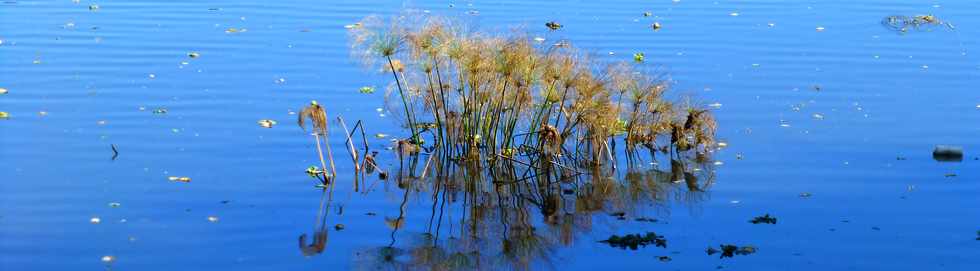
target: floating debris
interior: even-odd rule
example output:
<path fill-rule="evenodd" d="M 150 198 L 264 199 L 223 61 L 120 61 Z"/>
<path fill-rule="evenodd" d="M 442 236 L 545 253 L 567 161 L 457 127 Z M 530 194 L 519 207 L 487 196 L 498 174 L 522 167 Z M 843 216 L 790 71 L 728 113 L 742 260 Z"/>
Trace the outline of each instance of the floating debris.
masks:
<path fill-rule="evenodd" d="M 349 29 L 358 28 L 362 26 L 362 23 L 357 23 L 353 24 L 349 24 L 344 26 L 344 28 Z"/>
<path fill-rule="evenodd" d="M 218 222 L 219 220 L 219 218 L 215 216 L 208 216 L 207 219 L 209 222 L 214 223 Z"/>
<path fill-rule="evenodd" d="M 168 109 L 164 108 L 158 108 L 154 110 L 151 112 L 154 114 L 164 114 L 168 113 Z"/>
<path fill-rule="evenodd" d="M 727 245 L 720 245 L 720 250 L 713 247 L 706 248 L 706 252 L 709 256 L 717 253 L 721 254 L 720 258 L 732 257 L 735 255 L 748 255 L 757 252 L 756 248 L 752 246 L 746 246 L 740 247 L 733 245 L 725 244 Z"/>
<path fill-rule="evenodd" d="M 776 218 L 769 215 L 770 214 L 765 214 L 764 216 L 760 216 L 756 217 L 749 221 L 750 223 L 755 224 L 774 224 L 778 223 Z"/>
<path fill-rule="evenodd" d="M 182 182 L 186 183 L 191 182 L 191 178 L 189 177 L 183 176 L 177 177 L 179 176 L 171 176 L 167 178 L 171 181 Z"/>
<path fill-rule="evenodd" d="M 225 33 L 230 34 L 234 33 L 247 32 L 247 29 L 243 28 L 242 29 L 234 28 L 229 28 L 225 30 Z"/>
<path fill-rule="evenodd" d="M 950 29 L 955 29 L 951 23 L 945 22 L 932 15 L 916 15 L 912 16 L 896 15 L 888 16 L 882 19 L 881 24 L 888 29 L 901 33 L 905 33 L 912 29 L 919 30 L 927 30 L 933 27 L 942 27 L 944 26 Z"/>
<path fill-rule="evenodd" d="M 729 14 L 730 16 L 735 17 L 739 16 L 740 14 L 737 12 L 733 12 Z"/>
<path fill-rule="evenodd" d="M 197 52 L 190 52 L 189 54 L 188 52 L 188 57 L 192 58 L 196 58 L 200 57 L 200 54 Z"/>
<path fill-rule="evenodd" d="M 336 229 L 334 230 L 340 231 L 344 229 L 345 229 L 345 225 L 343 224 L 336 224 L 334 228 Z"/>
<path fill-rule="evenodd" d="M 959 162 L 963 160 L 963 147 L 959 146 L 945 145 L 937 145 L 932 153 L 934 160 L 942 162 Z"/>
<path fill-rule="evenodd" d="M 636 53 L 634 53 L 633 57 L 634 61 L 638 63 L 643 62 L 645 57 L 644 53 L 640 52 Z"/>
<path fill-rule="evenodd" d="M 90 219 L 90 223 L 93 224 L 99 224 L 101 223 L 101 219 L 98 217 L 94 217 Z"/>
<path fill-rule="evenodd" d="M 824 118 L 823 114 L 815 113 L 812 115 L 814 119 L 821 120 L 825 119 Z"/>
<path fill-rule="evenodd" d="M 101 261 L 105 263 L 110 263 L 114 261 L 115 259 L 115 257 L 110 255 L 106 255 L 101 258 Z"/>
<path fill-rule="evenodd" d="M 546 40 L 544 39 L 546 38 L 541 37 L 535 37 L 533 40 L 540 43 Z"/>
<path fill-rule="evenodd" d="M 821 26 L 817 26 L 819 27 L 816 27 L 816 31 L 821 32 L 825 30 L 825 28 Z"/>
<path fill-rule="evenodd" d="M 262 127 L 265 128 L 272 128 L 275 124 L 276 126 L 277 122 L 273 120 L 267 119 L 263 119 L 256 122 Z"/>
<path fill-rule="evenodd" d="M 666 248 L 666 240 L 664 237 L 653 232 L 648 232 L 644 235 L 636 234 L 629 234 L 625 236 L 612 235 L 608 239 L 600 241 L 599 242 L 608 244 L 613 247 L 624 249 L 628 248 L 635 251 L 640 245 L 644 247 L 648 245 L 653 244 L 658 247 Z"/>
<path fill-rule="evenodd" d="M 954 173 L 948 173 L 943 176 L 948 178 L 951 177 L 955 177 L 958 175 Z"/>
<path fill-rule="evenodd" d="M 553 21 L 549 22 L 548 22 L 544 25 L 547 27 L 551 30 L 557 30 L 563 27 L 563 25 Z"/>
<path fill-rule="evenodd" d="M 0 111 L 0 119 L 6 120 L 4 119 L 9 119 L 10 116 L 8 112 Z"/>
<path fill-rule="evenodd" d="M 381 133 L 377 133 L 375 136 L 376 138 L 380 138 L 379 139 L 388 137 L 388 135 L 386 134 Z"/>
<path fill-rule="evenodd" d="M 655 30 L 659 30 L 662 26 L 659 22 L 655 22 L 650 26 Z"/>
<path fill-rule="evenodd" d="M 112 208 L 117 208 L 121 206 L 121 204 L 117 202 L 111 202 L 107 205 Z"/>
<path fill-rule="evenodd" d="M 93 4 L 88 7 L 90 11 L 95 11 L 99 9 L 100 7 L 100 6 L 96 4 Z"/>
<path fill-rule="evenodd" d="M 0 95 L 3 95 L 8 93 L 9 91 L 5 88 L 0 88 Z M 980 108 L 980 106 L 977 107 Z"/>
<path fill-rule="evenodd" d="M 365 94 L 370 94 L 375 92 L 375 88 L 372 86 L 364 86 L 359 89 L 359 92 Z"/>
<path fill-rule="evenodd" d="M 652 16 L 652 12 L 646 11 L 648 12 L 644 12 L 643 15 L 644 17 L 648 17 Z"/>
<path fill-rule="evenodd" d="M 670 262 L 672 260 L 671 257 L 667 256 L 658 256 L 657 259 L 662 262 Z"/>
<path fill-rule="evenodd" d="M 812 196 L 812 194 L 807 192 L 803 192 L 799 194 L 799 197 L 804 198 L 808 198 Z"/>

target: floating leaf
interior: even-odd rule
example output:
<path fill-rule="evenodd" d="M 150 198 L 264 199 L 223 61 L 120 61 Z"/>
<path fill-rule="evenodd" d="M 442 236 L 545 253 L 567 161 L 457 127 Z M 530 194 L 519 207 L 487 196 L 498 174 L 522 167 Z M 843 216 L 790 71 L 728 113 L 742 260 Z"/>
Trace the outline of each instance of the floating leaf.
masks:
<path fill-rule="evenodd" d="M 553 21 L 549 22 L 548 22 L 544 25 L 547 27 L 551 30 L 557 30 L 563 27 L 563 25 Z"/>
<path fill-rule="evenodd" d="M 746 246 L 740 247 L 733 245 L 728 244 L 724 244 L 719 246 L 720 250 L 710 247 L 705 250 L 708 255 L 712 255 L 717 253 L 721 253 L 720 258 L 727 258 L 732 257 L 736 255 L 747 255 L 755 253 L 757 250 L 757 248 L 750 246 Z"/>
<path fill-rule="evenodd" d="M 273 120 L 267 119 L 263 119 L 256 122 L 262 127 L 267 128 L 272 128 L 275 124 L 276 126 L 277 122 Z"/>
<path fill-rule="evenodd" d="M 776 218 L 769 215 L 770 214 L 765 214 L 764 216 L 760 216 L 756 217 L 749 221 L 750 223 L 755 224 L 776 224 L 777 220 Z"/>
<path fill-rule="evenodd" d="M 188 55 L 188 57 L 192 58 L 196 58 L 200 57 L 200 54 L 197 52 L 190 52 Z"/>
<path fill-rule="evenodd" d="M 190 177 L 182 176 L 171 176 L 167 178 L 171 181 L 182 182 L 186 183 L 191 182 L 191 178 Z"/>
<path fill-rule="evenodd" d="M 9 114 L 9 113 L 2 111 L 0 111 L 0 119 L 8 119 L 10 115 Z"/>
<path fill-rule="evenodd" d="M 360 93 L 366 94 L 370 94 L 374 92 L 375 92 L 375 88 L 372 86 L 364 86 L 359 89 Z"/>
<path fill-rule="evenodd" d="M 314 178 L 323 173 L 323 171 L 317 167 L 315 166 L 311 166 L 307 168 L 305 172 L 312 177 L 314 177 Z"/>
<path fill-rule="evenodd" d="M 643 62 L 645 57 L 644 53 L 640 52 L 638 53 L 634 53 L 633 58 L 634 56 L 634 61 L 638 63 Z"/>
<path fill-rule="evenodd" d="M 0 88 L 0 95 L 3 95 L 8 93 L 9 91 L 5 88 Z"/>

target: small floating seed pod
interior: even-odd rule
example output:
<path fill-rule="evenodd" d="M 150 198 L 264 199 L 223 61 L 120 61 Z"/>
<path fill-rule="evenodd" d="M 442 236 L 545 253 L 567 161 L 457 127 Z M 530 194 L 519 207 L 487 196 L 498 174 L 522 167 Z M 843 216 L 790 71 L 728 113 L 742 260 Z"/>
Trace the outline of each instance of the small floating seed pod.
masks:
<path fill-rule="evenodd" d="M 945 162 L 958 162 L 962 161 L 963 157 L 963 148 L 959 146 L 941 145 L 937 145 L 933 152 L 933 157 L 936 161 Z"/>

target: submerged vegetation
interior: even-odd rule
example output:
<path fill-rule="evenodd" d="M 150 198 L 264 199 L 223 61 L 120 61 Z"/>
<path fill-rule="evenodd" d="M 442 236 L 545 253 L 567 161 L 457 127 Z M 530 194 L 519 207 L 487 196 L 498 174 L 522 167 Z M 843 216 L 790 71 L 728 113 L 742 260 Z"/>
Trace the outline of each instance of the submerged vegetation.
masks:
<path fill-rule="evenodd" d="M 908 32 L 910 30 L 927 30 L 933 27 L 946 27 L 950 29 L 954 28 L 952 24 L 941 20 L 933 15 L 916 15 L 912 16 L 896 15 L 888 16 L 882 19 L 882 25 L 889 29 L 902 33 Z"/>
<path fill-rule="evenodd" d="M 564 177 L 577 172 L 576 168 L 599 169 L 618 165 L 616 145 L 623 146 L 627 164 L 633 166 L 660 153 L 674 157 L 690 156 L 705 157 L 715 148 L 715 120 L 709 111 L 688 98 L 668 99 L 669 81 L 640 72 L 639 63 L 598 64 L 568 45 L 552 46 L 537 42 L 522 33 L 500 36 L 471 31 L 448 19 L 417 16 L 401 16 L 386 22 L 376 17 L 366 18 L 349 29 L 354 55 L 369 65 L 380 61 L 382 71 L 391 75 L 394 82 L 387 98 L 395 101 L 393 111 L 402 113 L 405 126 L 412 134 L 397 142 L 397 149 L 402 155 L 429 154 L 441 161 L 472 168 L 489 168 L 518 165 L 529 167 L 543 174 Z"/>
<path fill-rule="evenodd" d="M 648 232 L 644 235 L 638 234 L 628 234 L 624 236 L 612 235 L 608 239 L 600 241 L 600 242 L 609 244 L 610 246 L 624 249 L 628 248 L 635 251 L 639 247 L 644 247 L 652 244 L 658 247 L 666 248 L 666 240 L 664 237 L 653 232 Z"/>

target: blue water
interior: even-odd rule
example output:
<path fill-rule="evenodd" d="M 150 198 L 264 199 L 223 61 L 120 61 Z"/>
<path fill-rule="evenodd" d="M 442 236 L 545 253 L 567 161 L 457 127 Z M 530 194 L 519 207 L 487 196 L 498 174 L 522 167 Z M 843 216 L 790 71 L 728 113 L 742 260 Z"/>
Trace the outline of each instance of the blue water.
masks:
<path fill-rule="evenodd" d="M 592 270 L 597 268 L 699 270 L 971 270 L 980 268 L 980 199 L 980 125 L 980 1 L 567 1 L 403 1 L 34 1 L 12 0 L 0 3 L 0 84 L 0 110 L 10 114 L 0 122 L 0 270 L 250 270 L 367 269 L 402 270 L 451 268 Z M 295 112 L 315 98 L 333 115 L 364 122 L 367 132 L 405 136 L 389 112 L 381 112 L 384 91 L 361 95 L 361 86 L 387 87 L 390 77 L 351 58 L 345 26 L 371 14 L 391 16 L 407 8 L 457 18 L 482 31 L 502 34 L 518 28 L 552 42 L 564 39 L 601 61 L 631 61 L 633 53 L 643 52 L 652 68 L 671 77 L 674 95 L 691 95 L 705 104 L 717 104 L 718 136 L 730 146 L 716 153 L 715 177 L 704 192 L 693 192 L 682 184 L 664 184 L 656 200 L 608 202 L 603 210 L 576 216 L 564 224 L 548 224 L 532 209 L 526 222 L 541 236 L 536 250 L 516 257 L 502 252 L 501 231 L 515 225 L 499 225 L 491 209 L 484 221 L 468 220 L 477 209 L 460 196 L 441 207 L 438 231 L 428 229 L 434 206 L 431 186 L 408 194 L 392 180 L 364 179 L 372 188 L 355 192 L 346 175 L 330 194 L 317 189 L 302 170 L 318 163 L 310 137 L 294 124 Z M 896 33 L 879 24 L 884 16 L 930 14 L 955 25 Z M 599 242 L 611 236 L 649 231 L 666 236 L 668 248 L 648 246 L 635 251 L 618 249 Z M 321 223 L 329 232 L 324 252 L 304 257 L 296 241 L 305 233 L 309 243 Z M 961 163 L 938 163 L 930 155 L 937 144 L 962 145 L 966 155 Z M 756 254 L 723 259 L 704 250 L 722 244 L 757 246 Z M 432 251 L 479 253 L 480 264 L 458 265 Z M 332 139 L 339 172 L 351 172 L 342 140 Z M 779 218 L 776 225 L 751 225 L 747 220 L 768 213 Z M 393 232 L 384 220 L 398 217 L 404 200 L 404 226 Z M 384 168 L 397 169 L 398 161 L 387 151 L 378 159 Z M 429 232 L 439 235 L 436 250 L 421 245 Z M 383 150 L 390 141 L 368 136 L 372 149 Z M 279 121 L 271 130 L 255 124 L 260 118 Z M 558 21 L 565 27 L 551 33 L 543 24 Z M 191 176 L 190 183 L 168 181 L 169 176 Z M 657 223 L 634 221 L 638 217 L 657 218 Z M 626 221 L 608 214 L 625 210 Z M 655 32 L 649 25 L 655 21 L 664 26 Z M 113 161 L 112 144 L 120 153 Z"/>

